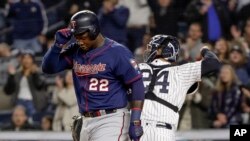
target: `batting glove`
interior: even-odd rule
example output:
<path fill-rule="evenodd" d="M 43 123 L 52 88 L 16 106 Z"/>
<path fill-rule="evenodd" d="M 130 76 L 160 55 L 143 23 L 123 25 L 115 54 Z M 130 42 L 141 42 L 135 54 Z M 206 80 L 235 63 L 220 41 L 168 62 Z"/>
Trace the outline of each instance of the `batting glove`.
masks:
<path fill-rule="evenodd" d="M 55 43 L 57 46 L 61 46 L 66 44 L 71 38 L 72 34 L 70 29 L 68 28 L 63 28 L 65 29 L 61 29 L 56 32 L 55 37 Z"/>
<path fill-rule="evenodd" d="M 139 141 L 140 138 L 143 134 L 143 130 L 141 125 L 141 121 L 139 119 L 138 121 L 134 121 L 130 123 L 129 132 L 130 139 L 133 141 Z"/>

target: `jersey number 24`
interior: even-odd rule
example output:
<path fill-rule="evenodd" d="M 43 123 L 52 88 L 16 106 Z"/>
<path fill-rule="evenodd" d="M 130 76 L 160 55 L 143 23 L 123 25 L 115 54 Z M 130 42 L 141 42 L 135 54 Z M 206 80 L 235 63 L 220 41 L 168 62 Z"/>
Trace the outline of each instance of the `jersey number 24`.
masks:
<path fill-rule="evenodd" d="M 168 94 L 168 88 L 169 84 L 168 79 L 169 71 L 161 71 L 161 72 L 157 74 L 156 79 L 155 86 L 161 86 L 160 93 Z M 143 81 L 145 82 L 149 82 L 150 85 L 152 78 L 153 75 L 152 75 L 150 70 L 141 70 L 142 74 L 145 73 L 149 74 L 147 75 L 143 75 Z M 145 89 L 148 90 L 149 85 L 147 85 Z M 161 79 L 162 77 L 162 81 L 160 81 Z"/>

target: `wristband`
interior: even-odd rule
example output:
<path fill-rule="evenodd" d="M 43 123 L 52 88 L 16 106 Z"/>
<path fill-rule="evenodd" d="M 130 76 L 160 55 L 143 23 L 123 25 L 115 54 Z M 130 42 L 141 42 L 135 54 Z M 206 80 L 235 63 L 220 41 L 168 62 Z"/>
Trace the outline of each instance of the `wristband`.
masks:
<path fill-rule="evenodd" d="M 131 111 L 132 109 L 131 116 L 131 122 L 136 121 L 140 121 L 140 120 L 142 109 L 138 108 L 132 108 Z"/>

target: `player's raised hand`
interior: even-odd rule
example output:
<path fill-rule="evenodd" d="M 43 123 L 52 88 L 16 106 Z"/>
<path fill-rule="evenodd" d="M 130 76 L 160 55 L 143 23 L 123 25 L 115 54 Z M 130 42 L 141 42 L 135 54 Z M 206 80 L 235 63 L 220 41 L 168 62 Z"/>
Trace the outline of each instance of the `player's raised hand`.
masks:
<path fill-rule="evenodd" d="M 143 130 L 141 125 L 141 121 L 135 121 L 130 123 L 129 132 L 130 139 L 133 141 L 139 141 L 140 138 L 143 134 Z"/>
<path fill-rule="evenodd" d="M 59 46 L 63 46 L 64 45 L 71 39 L 72 35 L 71 30 L 68 28 L 63 28 L 65 29 L 61 29 L 56 32 L 55 37 L 55 44 Z"/>
<path fill-rule="evenodd" d="M 202 50 L 206 49 L 210 50 L 210 47 L 206 46 L 203 46 L 200 50 L 201 53 L 202 51 Z"/>
<path fill-rule="evenodd" d="M 203 46 L 200 50 L 201 57 L 203 58 L 204 55 L 206 51 L 210 51 L 211 50 L 209 46 Z"/>

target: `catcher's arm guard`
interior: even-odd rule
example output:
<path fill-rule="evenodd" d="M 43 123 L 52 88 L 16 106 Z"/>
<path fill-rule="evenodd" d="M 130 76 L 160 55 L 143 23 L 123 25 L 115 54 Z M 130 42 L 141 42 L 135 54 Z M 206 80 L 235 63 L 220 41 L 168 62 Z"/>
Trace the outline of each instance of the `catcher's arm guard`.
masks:
<path fill-rule="evenodd" d="M 71 126 L 72 136 L 74 141 L 80 141 L 80 134 L 82 126 L 82 117 L 80 116 L 74 116 L 73 118 L 74 122 L 73 120 L 73 125 Z"/>

